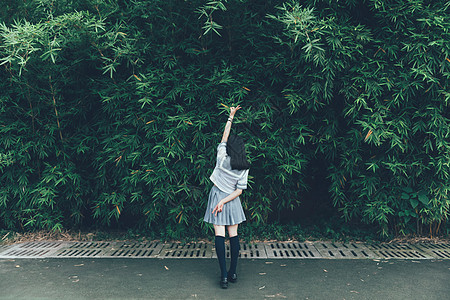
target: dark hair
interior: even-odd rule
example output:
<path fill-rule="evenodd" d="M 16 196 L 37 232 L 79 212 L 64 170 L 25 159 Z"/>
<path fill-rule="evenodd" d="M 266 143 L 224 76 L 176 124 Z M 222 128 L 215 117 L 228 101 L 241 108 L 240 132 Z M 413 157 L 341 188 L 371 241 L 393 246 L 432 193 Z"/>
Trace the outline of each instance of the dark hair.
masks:
<path fill-rule="evenodd" d="M 250 168 L 250 164 L 247 160 L 246 156 L 244 140 L 240 137 L 236 135 L 230 135 L 227 142 L 226 150 L 231 159 L 230 163 L 232 169 L 241 170 L 245 170 Z"/>

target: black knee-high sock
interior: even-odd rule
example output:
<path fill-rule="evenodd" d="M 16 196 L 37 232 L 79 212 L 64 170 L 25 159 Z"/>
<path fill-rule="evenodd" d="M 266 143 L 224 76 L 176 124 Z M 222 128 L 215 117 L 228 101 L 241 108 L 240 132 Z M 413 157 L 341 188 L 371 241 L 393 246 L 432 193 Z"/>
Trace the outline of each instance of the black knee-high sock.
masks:
<path fill-rule="evenodd" d="M 240 246 L 239 241 L 239 237 L 237 236 L 235 236 L 230 238 L 230 252 L 231 260 L 229 272 L 230 274 L 234 274 L 236 273 L 237 263 L 239 255 Z"/>
<path fill-rule="evenodd" d="M 225 237 L 219 236 L 215 236 L 215 247 L 218 260 L 221 271 L 221 278 L 227 277 L 227 273 L 225 255 Z"/>

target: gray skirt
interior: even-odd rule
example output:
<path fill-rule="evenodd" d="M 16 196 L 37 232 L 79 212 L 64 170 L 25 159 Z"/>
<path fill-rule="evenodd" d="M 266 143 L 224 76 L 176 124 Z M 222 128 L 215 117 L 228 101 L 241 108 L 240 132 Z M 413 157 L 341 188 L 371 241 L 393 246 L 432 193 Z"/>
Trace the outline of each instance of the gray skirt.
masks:
<path fill-rule="evenodd" d="M 208 202 L 206 211 L 204 217 L 204 221 L 216 225 L 234 225 L 239 224 L 246 220 L 246 219 L 241 203 L 240 198 L 238 197 L 224 204 L 222 212 L 218 212 L 216 217 L 212 212 L 214 208 L 220 200 L 230 195 L 220 190 L 217 186 L 213 186 L 209 194 Z"/>

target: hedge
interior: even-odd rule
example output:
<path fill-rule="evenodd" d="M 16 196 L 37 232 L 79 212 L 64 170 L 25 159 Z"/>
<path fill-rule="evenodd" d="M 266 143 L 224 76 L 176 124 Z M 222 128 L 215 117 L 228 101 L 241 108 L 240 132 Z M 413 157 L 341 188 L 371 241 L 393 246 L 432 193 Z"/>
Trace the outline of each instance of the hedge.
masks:
<path fill-rule="evenodd" d="M 246 139 L 251 164 L 249 188 L 242 196 L 249 222 L 266 223 L 283 221 L 283 211 L 301 209 L 304 198 L 312 189 L 326 189 L 333 204 L 346 221 L 355 220 L 376 225 L 381 234 L 442 234 L 448 230 L 450 153 L 449 101 L 450 59 L 450 3 L 446 1 L 353 0 L 265 1 L 250 0 L 192 1 L 158 0 L 46 0 L 16 1 L 8 0 L 0 14 L 0 228 L 19 230 L 78 228 L 94 224 L 110 227 L 122 224 L 135 228 L 170 231 L 175 236 L 185 231 L 206 232 L 209 228 L 202 221 L 207 195 L 211 185 L 208 178 L 214 166 L 216 147 L 220 139 L 229 105 L 243 106 L 232 128 Z M 326 175 L 316 180 L 310 180 L 318 171 Z M 325 167 L 317 171 L 318 160 Z"/>

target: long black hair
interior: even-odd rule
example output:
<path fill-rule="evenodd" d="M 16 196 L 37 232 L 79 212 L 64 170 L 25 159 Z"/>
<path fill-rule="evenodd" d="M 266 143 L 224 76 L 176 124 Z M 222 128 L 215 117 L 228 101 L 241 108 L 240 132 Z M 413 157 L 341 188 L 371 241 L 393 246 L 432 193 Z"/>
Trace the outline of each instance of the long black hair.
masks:
<path fill-rule="evenodd" d="M 245 170 L 250 168 L 250 164 L 247 160 L 245 149 L 245 145 L 244 141 L 240 136 L 234 135 L 230 135 L 228 139 L 226 148 L 227 154 L 231 157 L 231 161 L 230 161 L 232 169 L 241 170 Z"/>

